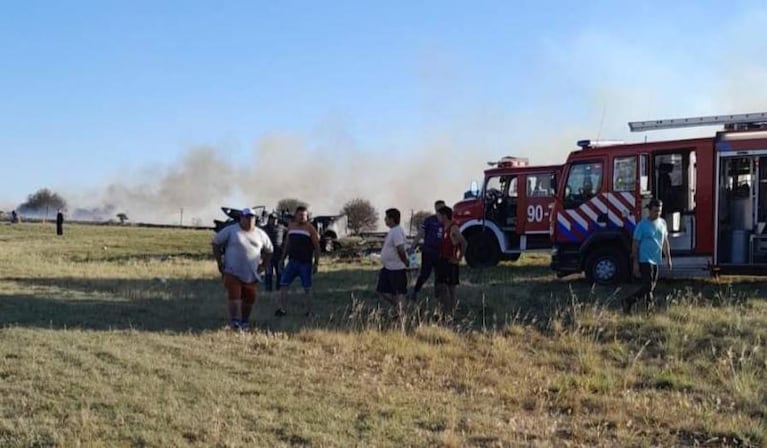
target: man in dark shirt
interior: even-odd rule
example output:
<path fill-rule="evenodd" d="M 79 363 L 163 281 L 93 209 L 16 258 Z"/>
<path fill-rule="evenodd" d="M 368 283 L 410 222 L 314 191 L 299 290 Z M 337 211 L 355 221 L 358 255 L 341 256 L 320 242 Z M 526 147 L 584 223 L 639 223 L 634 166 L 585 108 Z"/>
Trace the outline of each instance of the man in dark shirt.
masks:
<path fill-rule="evenodd" d="M 279 306 L 274 315 L 280 317 L 287 314 L 285 308 L 289 286 L 296 277 L 300 277 L 305 292 L 306 302 L 306 317 L 311 316 L 313 299 L 312 278 L 312 273 L 317 272 L 320 252 L 319 235 L 317 231 L 309 221 L 307 208 L 302 206 L 296 209 L 293 221 L 289 224 L 286 239 L 281 258 L 283 263 L 286 257 L 290 260 L 283 271 L 280 283 L 282 287 L 280 293 Z"/>
<path fill-rule="evenodd" d="M 278 220 L 278 215 L 274 212 L 268 216 L 267 223 L 264 230 L 271 240 L 274 252 L 269 266 L 266 266 L 265 277 L 265 287 L 266 291 L 272 291 L 273 279 L 276 273 L 276 290 L 280 290 L 281 283 L 282 267 L 281 263 L 282 255 L 282 251 L 285 239 L 286 231 L 286 226 Z"/>
<path fill-rule="evenodd" d="M 436 213 L 440 209 L 445 206 L 445 202 L 441 200 L 434 202 L 435 214 L 428 217 L 424 220 L 412 244 L 413 249 L 417 246 L 421 239 L 423 239 L 423 244 L 421 248 L 421 263 L 420 272 L 415 285 L 410 295 L 410 300 L 416 300 L 418 294 L 431 274 L 435 264 L 439 257 L 443 227 Z"/>

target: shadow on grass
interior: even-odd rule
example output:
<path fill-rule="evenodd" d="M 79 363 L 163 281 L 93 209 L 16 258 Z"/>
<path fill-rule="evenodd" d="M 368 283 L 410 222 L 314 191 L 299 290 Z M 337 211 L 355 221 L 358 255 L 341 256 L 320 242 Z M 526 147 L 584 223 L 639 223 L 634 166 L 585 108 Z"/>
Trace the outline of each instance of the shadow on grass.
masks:
<path fill-rule="evenodd" d="M 0 293 L 0 327 L 13 326 L 44 328 L 76 328 L 97 330 L 128 329 L 147 331 L 197 332 L 222 328 L 226 322 L 226 306 L 224 290 L 217 278 L 189 280 L 179 279 L 161 280 L 58 278 L 17 278 L 2 280 L 16 286 L 9 289 L 14 292 Z M 464 269 L 458 295 L 461 303 L 456 321 L 465 329 L 482 328 L 489 324 L 504 325 L 513 321 L 545 321 L 573 303 L 595 303 L 608 309 L 619 309 L 621 298 L 635 290 L 631 284 L 619 288 L 593 287 L 582 280 L 555 280 L 546 267 L 531 265 L 476 270 Z M 266 293 L 261 290 L 251 318 L 254 327 L 272 331 L 296 332 L 306 328 L 325 328 L 341 331 L 358 331 L 361 327 L 350 320 L 352 315 L 365 319 L 376 312 L 386 321 L 390 305 L 379 302 L 375 289 L 377 270 L 372 268 L 365 269 L 351 265 L 346 269 L 322 272 L 315 279 L 316 296 L 313 317 L 304 317 L 303 294 L 296 281 L 288 296 L 288 317 L 273 317 L 278 293 Z M 726 285 L 709 280 L 663 281 L 656 292 L 661 299 L 684 290 L 689 295 L 715 301 L 717 297 L 758 296 L 766 284 L 750 281 Z M 420 295 L 419 312 L 434 309 L 433 289 L 430 281 Z"/>

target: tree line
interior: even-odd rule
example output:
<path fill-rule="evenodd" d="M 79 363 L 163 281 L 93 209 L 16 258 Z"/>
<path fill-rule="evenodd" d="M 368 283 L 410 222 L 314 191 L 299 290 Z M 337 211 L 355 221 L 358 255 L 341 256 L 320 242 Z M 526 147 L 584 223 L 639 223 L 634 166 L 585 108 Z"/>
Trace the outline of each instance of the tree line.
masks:
<path fill-rule="evenodd" d="M 356 197 L 346 202 L 338 212 L 347 218 L 347 228 L 352 235 L 358 235 L 364 232 L 376 230 L 378 225 L 380 214 L 370 201 L 361 197 Z M 59 194 L 47 188 L 42 188 L 29 195 L 26 200 L 17 207 L 17 212 L 21 214 L 35 214 L 65 210 L 68 202 Z M 298 198 L 284 198 L 277 202 L 277 211 L 293 211 L 300 206 L 309 207 L 309 203 Z M 431 213 L 427 211 L 418 211 L 411 216 L 410 227 L 414 230 L 418 228 L 426 217 Z M 123 222 L 128 219 L 126 213 L 120 213 L 116 216 Z"/>

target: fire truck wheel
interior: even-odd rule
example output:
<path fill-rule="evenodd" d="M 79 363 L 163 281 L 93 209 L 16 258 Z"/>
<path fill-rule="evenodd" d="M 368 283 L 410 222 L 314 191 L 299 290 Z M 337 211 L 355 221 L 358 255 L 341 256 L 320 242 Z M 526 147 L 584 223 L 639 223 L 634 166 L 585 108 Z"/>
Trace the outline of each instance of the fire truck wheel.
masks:
<path fill-rule="evenodd" d="M 467 249 L 465 257 L 468 265 L 473 268 L 482 267 L 492 267 L 498 264 L 500 257 L 500 250 L 497 240 L 493 234 L 488 231 L 474 233 L 469 237 Z"/>
<path fill-rule="evenodd" d="M 589 254 L 586 261 L 585 272 L 586 277 L 589 282 L 604 285 L 615 284 L 625 280 L 627 270 L 622 260 L 625 258 L 620 252 L 614 249 L 605 248 L 595 250 Z"/>

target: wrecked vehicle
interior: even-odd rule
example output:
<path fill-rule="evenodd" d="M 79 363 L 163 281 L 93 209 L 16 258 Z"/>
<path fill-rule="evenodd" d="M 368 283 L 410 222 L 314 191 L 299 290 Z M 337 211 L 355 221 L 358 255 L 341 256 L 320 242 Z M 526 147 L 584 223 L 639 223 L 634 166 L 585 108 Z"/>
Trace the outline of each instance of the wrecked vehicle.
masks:
<path fill-rule="evenodd" d="M 339 248 L 338 238 L 346 234 L 345 230 L 341 230 L 340 222 L 346 215 L 319 215 L 310 217 L 310 221 L 317 230 L 320 237 L 320 247 L 322 252 L 330 253 Z M 214 231 L 217 233 L 227 226 L 237 223 L 240 217 L 241 209 L 228 207 L 221 207 L 222 212 L 230 218 L 226 220 L 214 220 Z M 270 214 L 266 210 L 264 205 L 252 207 L 256 215 L 256 225 L 260 228 L 266 226 L 267 220 Z M 287 226 L 292 219 L 292 214 L 286 211 L 280 213 L 272 212 L 278 215 L 278 220 L 283 224 Z"/>

